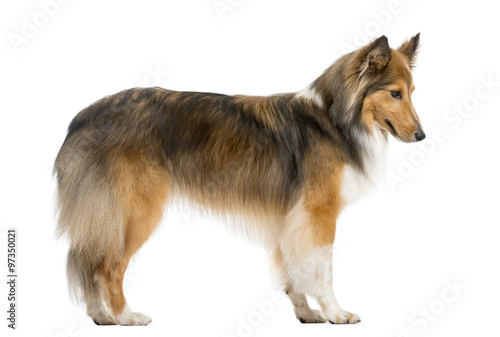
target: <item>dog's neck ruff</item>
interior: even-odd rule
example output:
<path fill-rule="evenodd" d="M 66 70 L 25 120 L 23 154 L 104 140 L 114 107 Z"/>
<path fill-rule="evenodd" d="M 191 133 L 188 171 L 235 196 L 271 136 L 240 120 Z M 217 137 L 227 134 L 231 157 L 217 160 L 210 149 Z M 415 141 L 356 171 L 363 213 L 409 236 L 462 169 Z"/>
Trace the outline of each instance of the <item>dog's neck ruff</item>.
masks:
<path fill-rule="evenodd" d="M 366 194 L 375 183 L 382 175 L 385 169 L 387 146 L 388 142 L 387 137 L 379 126 L 375 123 L 372 131 L 357 131 L 355 135 L 362 150 L 362 156 L 363 170 L 350 164 L 345 164 L 344 168 L 342 185 L 341 190 L 341 195 L 345 204 L 351 203 L 360 197 Z"/>
<path fill-rule="evenodd" d="M 387 144 L 387 136 L 375 121 L 372 130 L 355 123 L 352 126 L 340 128 L 346 131 L 344 137 L 348 138 L 347 142 L 351 142 L 356 153 L 351 153 L 352 157 L 344 166 L 343 179 L 341 193 L 345 204 L 351 203 L 361 196 L 366 194 L 375 183 L 383 174 L 385 167 Z M 309 85 L 301 91 L 296 94 L 296 97 L 301 97 L 309 100 L 315 104 L 321 109 L 325 109 L 325 100 L 313 86 Z M 354 109 L 362 107 L 351 107 Z"/>

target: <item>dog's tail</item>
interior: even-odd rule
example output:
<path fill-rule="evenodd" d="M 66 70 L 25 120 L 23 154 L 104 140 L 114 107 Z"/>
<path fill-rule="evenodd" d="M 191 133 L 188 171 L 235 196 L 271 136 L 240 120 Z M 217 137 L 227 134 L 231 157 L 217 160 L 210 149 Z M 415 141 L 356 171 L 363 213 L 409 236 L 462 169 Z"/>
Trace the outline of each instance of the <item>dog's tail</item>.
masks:
<path fill-rule="evenodd" d="M 57 202 L 59 219 L 57 230 L 58 236 L 66 235 L 71 243 L 67 259 L 67 274 L 70 291 L 74 299 L 88 303 L 99 296 L 99 289 L 96 277 L 96 272 L 106 259 L 122 255 L 124 245 L 125 229 L 123 210 L 120 198 L 120 192 L 109 172 L 90 153 L 71 138 L 66 140 L 57 157 L 54 168 L 54 173 L 57 178 Z"/>

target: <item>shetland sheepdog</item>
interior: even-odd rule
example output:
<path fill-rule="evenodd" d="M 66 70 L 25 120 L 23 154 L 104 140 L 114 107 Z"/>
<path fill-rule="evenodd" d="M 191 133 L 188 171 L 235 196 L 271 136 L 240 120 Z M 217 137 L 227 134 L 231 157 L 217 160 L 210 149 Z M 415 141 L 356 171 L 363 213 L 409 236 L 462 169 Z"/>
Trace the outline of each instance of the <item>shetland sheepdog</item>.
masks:
<path fill-rule="evenodd" d="M 419 42 L 419 34 L 392 50 L 385 35 L 354 52 L 344 55 L 301 92 L 264 96 L 227 95 L 212 93 L 174 91 L 161 88 L 134 88 L 103 98 L 78 113 L 68 127 L 67 135 L 55 161 L 54 172 L 57 178 L 58 198 L 58 233 L 69 238 L 70 246 L 67 258 L 68 285 L 86 305 L 88 315 L 99 325 L 148 325 L 152 319 L 130 309 L 124 296 L 122 282 L 130 259 L 148 239 L 159 223 L 166 203 L 176 197 L 186 199 L 204 209 L 246 220 L 233 224 L 236 228 L 261 243 L 268 249 L 282 285 L 293 305 L 297 319 L 304 323 L 358 323 L 359 315 L 342 310 L 335 298 L 332 286 L 332 247 L 335 237 L 336 221 L 343 207 L 364 193 L 382 171 L 389 134 L 401 141 L 409 143 L 423 140 L 425 136 L 411 99 L 414 88 L 412 72 Z M 305 295 L 316 300 L 322 310 L 311 310 Z"/>

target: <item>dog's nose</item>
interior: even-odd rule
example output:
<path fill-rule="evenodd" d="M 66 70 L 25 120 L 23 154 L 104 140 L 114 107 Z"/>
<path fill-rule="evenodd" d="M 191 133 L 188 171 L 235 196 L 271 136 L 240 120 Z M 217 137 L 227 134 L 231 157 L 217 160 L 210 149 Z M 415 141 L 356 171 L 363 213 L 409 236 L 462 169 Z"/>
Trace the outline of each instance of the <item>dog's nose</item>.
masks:
<path fill-rule="evenodd" d="M 414 136 L 417 142 L 422 140 L 425 139 L 426 136 L 423 130 L 419 130 L 415 132 Z"/>

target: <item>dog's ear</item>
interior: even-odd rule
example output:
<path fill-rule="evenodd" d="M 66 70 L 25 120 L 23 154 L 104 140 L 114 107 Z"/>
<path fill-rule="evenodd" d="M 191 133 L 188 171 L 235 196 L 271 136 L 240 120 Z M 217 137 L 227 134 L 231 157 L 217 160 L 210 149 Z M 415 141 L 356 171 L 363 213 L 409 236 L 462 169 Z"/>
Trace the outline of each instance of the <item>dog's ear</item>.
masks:
<path fill-rule="evenodd" d="M 363 49 L 363 59 L 361 64 L 359 77 L 365 74 L 375 74 L 380 73 L 384 71 L 392 56 L 387 37 L 382 36 Z"/>
<path fill-rule="evenodd" d="M 420 33 L 419 33 L 413 37 L 409 40 L 403 43 L 397 50 L 408 58 L 409 64 L 411 69 L 414 67 L 415 61 L 418 51 L 419 45 Z"/>

